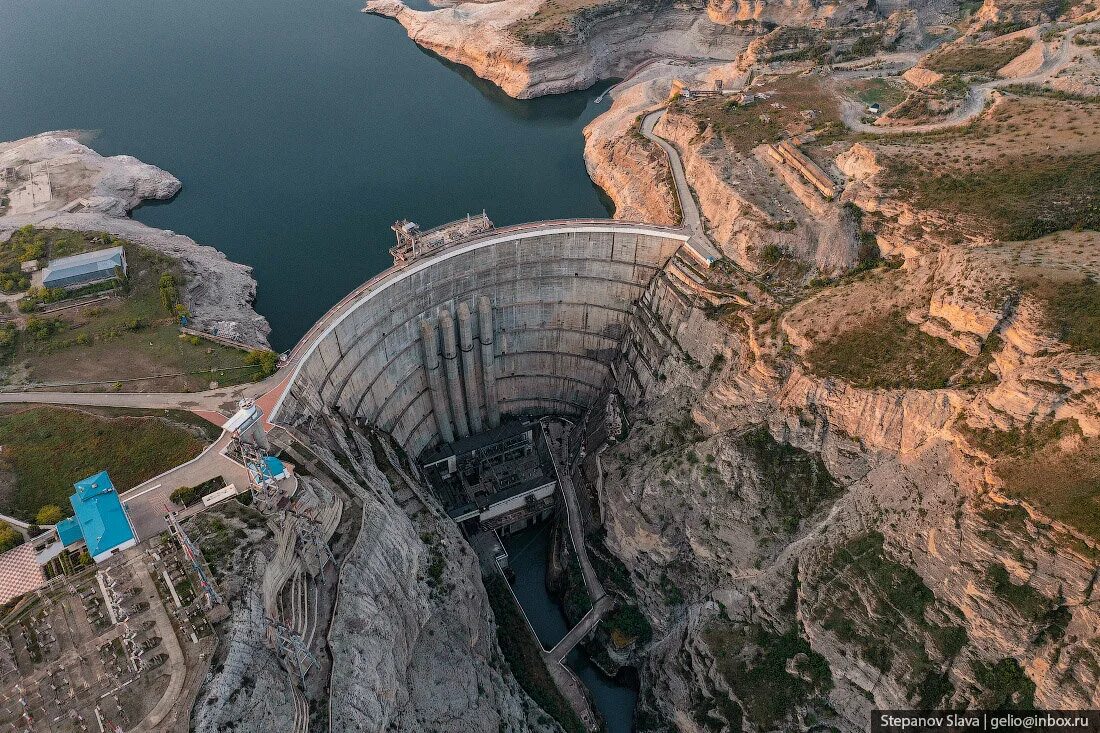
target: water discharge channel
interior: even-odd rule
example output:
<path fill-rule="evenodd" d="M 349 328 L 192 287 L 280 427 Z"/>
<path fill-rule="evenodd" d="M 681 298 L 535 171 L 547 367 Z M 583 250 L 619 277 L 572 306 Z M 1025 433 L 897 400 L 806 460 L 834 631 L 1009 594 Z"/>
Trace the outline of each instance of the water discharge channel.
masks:
<path fill-rule="evenodd" d="M 584 169 L 582 127 L 600 112 L 592 101 L 602 89 L 528 101 L 513 100 L 468 72 L 415 47 L 396 23 L 361 14 L 356 0 L 240 0 L 229 4 L 215 0 L 101 0 L 11 0 L 0 5 L 0 43 L 6 59 L 0 67 L 0 139 L 9 140 L 53 129 L 90 131 L 89 144 L 104 155 L 129 154 L 170 171 L 184 182 L 183 192 L 169 203 L 141 207 L 134 217 L 152 226 L 178 231 L 253 267 L 259 284 L 257 309 L 271 321 L 273 347 L 289 348 L 336 300 L 389 265 L 390 222 L 406 216 L 430 226 L 484 208 L 498 225 L 553 218 L 606 216 L 609 206 Z M 549 527 L 543 526 L 509 539 L 510 547 L 527 546 L 512 558 L 517 577 L 516 592 L 543 643 L 549 646 L 566 632 L 565 620 L 545 587 Z M 630 730 L 636 693 L 610 680 L 575 650 L 567 661 L 590 690 L 612 733 Z"/>
<path fill-rule="evenodd" d="M 545 522 L 505 538 L 504 544 L 509 554 L 511 566 L 515 574 L 514 592 L 544 648 L 550 649 L 567 633 L 569 626 L 561 608 L 547 590 L 546 574 L 551 546 L 551 523 Z M 590 691 L 604 719 L 608 733 L 627 733 L 633 729 L 633 716 L 637 695 L 633 689 L 610 678 L 591 663 L 579 647 L 565 660 Z"/>

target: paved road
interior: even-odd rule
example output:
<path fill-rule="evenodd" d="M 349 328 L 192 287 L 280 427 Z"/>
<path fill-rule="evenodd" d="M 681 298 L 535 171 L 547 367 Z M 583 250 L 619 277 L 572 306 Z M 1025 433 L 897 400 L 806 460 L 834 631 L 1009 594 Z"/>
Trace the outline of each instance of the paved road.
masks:
<path fill-rule="evenodd" d="M 221 437 L 194 459 L 123 493 L 120 496 L 140 541 L 157 535 L 166 528 L 164 520 L 165 504 L 170 504 L 169 495 L 182 486 L 196 486 L 206 481 L 220 476 L 239 489 L 248 486 L 248 473 L 242 466 L 221 454 L 233 437 L 224 432 Z M 202 511 L 206 507 L 201 502 L 180 512 L 179 516 L 186 517 Z"/>
<path fill-rule="evenodd" d="M 95 392 L 26 391 L 18 392 L 0 392 L 0 403 L 27 403 L 114 407 L 141 409 L 167 409 L 208 410 L 216 412 L 235 411 L 235 402 L 247 397 L 254 398 L 263 394 L 279 383 L 280 379 L 278 374 L 261 381 L 227 388 L 190 393 L 169 393 Z"/>
<path fill-rule="evenodd" d="M 682 225 L 696 235 L 706 239 L 701 215 L 688 182 L 678 150 L 670 143 L 654 132 L 655 126 L 664 115 L 666 110 L 662 108 L 649 113 L 643 120 L 641 130 L 643 135 L 663 149 L 668 157 L 673 174 L 676 192 L 682 214 Z"/>

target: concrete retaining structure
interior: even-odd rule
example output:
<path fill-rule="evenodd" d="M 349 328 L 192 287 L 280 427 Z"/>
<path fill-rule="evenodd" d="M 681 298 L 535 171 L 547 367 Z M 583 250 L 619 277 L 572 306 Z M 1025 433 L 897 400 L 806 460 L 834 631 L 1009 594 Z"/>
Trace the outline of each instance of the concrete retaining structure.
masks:
<path fill-rule="evenodd" d="M 272 420 L 291 425 L 317 411 L 334 411 L 389 432 L 412 456 L 433 444 L 499 424 L 501 414 L 560 414 L 578 416 L 612 382 L 611 363 L 619 356 L 640 301 L 669 259 L 689 238 L 685 230 L 610 221 L 580 221 L 537 224 L 496 231 L 384 272 L 319 335 L 298 363 L 290 386 L 273 410 Z"/>

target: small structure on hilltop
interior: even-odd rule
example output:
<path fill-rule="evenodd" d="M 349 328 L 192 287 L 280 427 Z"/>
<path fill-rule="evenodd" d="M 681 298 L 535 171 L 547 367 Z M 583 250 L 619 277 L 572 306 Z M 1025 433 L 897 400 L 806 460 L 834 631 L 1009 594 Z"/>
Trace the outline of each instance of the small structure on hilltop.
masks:
<path fill-rule="evenodd" d="M 389 250 L 397 266 L 425 255 L 434 253 L 450 245 L 470 238 L 493 228 L 493 223 L 484 211 L 479 215 L 467 215 L 464 219 L 456 220 L 423 232 L 417 223 L 404 219 L 395 222 L 391 228 L 395 233 L 398 244 Z"/>
<path fill-rule="evenodd" d="M 69 499 L 76 516 L 58 522 L 56 529 L 59 537 L 66 549 L 84 543 L 91 558 L 97 563 L 137 544 L 137 536 L 106 470 L 77 482 L 74 486 L 76 492 Z"/>
<path fill-rule="evenodd" d="M 123 246 L 109 248 L 51 260 L 43 271 L 42 286 L 49 288 L 75 288 L 115 279 L 120 273 L 124 275 L 128 269 Z"/>

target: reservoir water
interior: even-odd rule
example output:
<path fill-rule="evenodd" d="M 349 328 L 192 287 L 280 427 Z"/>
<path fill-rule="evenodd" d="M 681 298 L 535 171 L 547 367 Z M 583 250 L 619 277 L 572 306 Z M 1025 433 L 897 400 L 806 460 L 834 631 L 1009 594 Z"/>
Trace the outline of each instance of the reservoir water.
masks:
<path fill-rule="evenodd" d="M 548 218 L 606 216 L 610 208 L 584 169 L 582 128 L 601 111 L 592 102 L 601 89 L 529 101 L 515 101 L 465 70 L 417 48 L 395 22 L 362 14 L 358 0 L 3 0 L 0 4 L 0 141 L 54 129 L 92 131 L 91 146 L 104 155 L 129 154 L 169 171 L 185 184 L 171 203 L 141 206 L 133 216 L 149 225 L 183 233 L 253 267 L 259 286 L 256 308 L 271 321 L 273 347 L 288 349 L 322 313 L 351 289 L 389 265 L 390 223 L 406 216 L 428 227 L 484 208 L 498 225 Z M 515 567 L 524 576 L 516 590 L 544 640 L 565 634 L 565 622 L 544 585 L 548 528 Z M 635 692 L 610 681 L 575 652 L 569 662 L 592 691 L 612 733 L 630 731 Z"/>
<path fill-rule="evenodd" d="M 429 226 L 485 209 L 497 225 L 557 217 L 605 216 L 609 209 L 583 168 L 581 128 L 600 111 L 592 102 L 599 89 L 530 101 L 515 101 L 468 72 L 417 48 L 395 22 L 361 13 L 358 0 L 3 0 L 0 4 L 0 141 L 51 130 L 76 129 L 95 131 L 90 145 L 103 154 L 130 154 L 175 174 L 185 186 L 172 203 L 140 207 L 133 216 L 149 225 L 178 231 L 253 267 L 259 286 L 256 309 L 270 320 L 274 348 L 288 349 L 324 311 L 351 289 L 389 265 L 390 223 L 406 217 Z"/>

